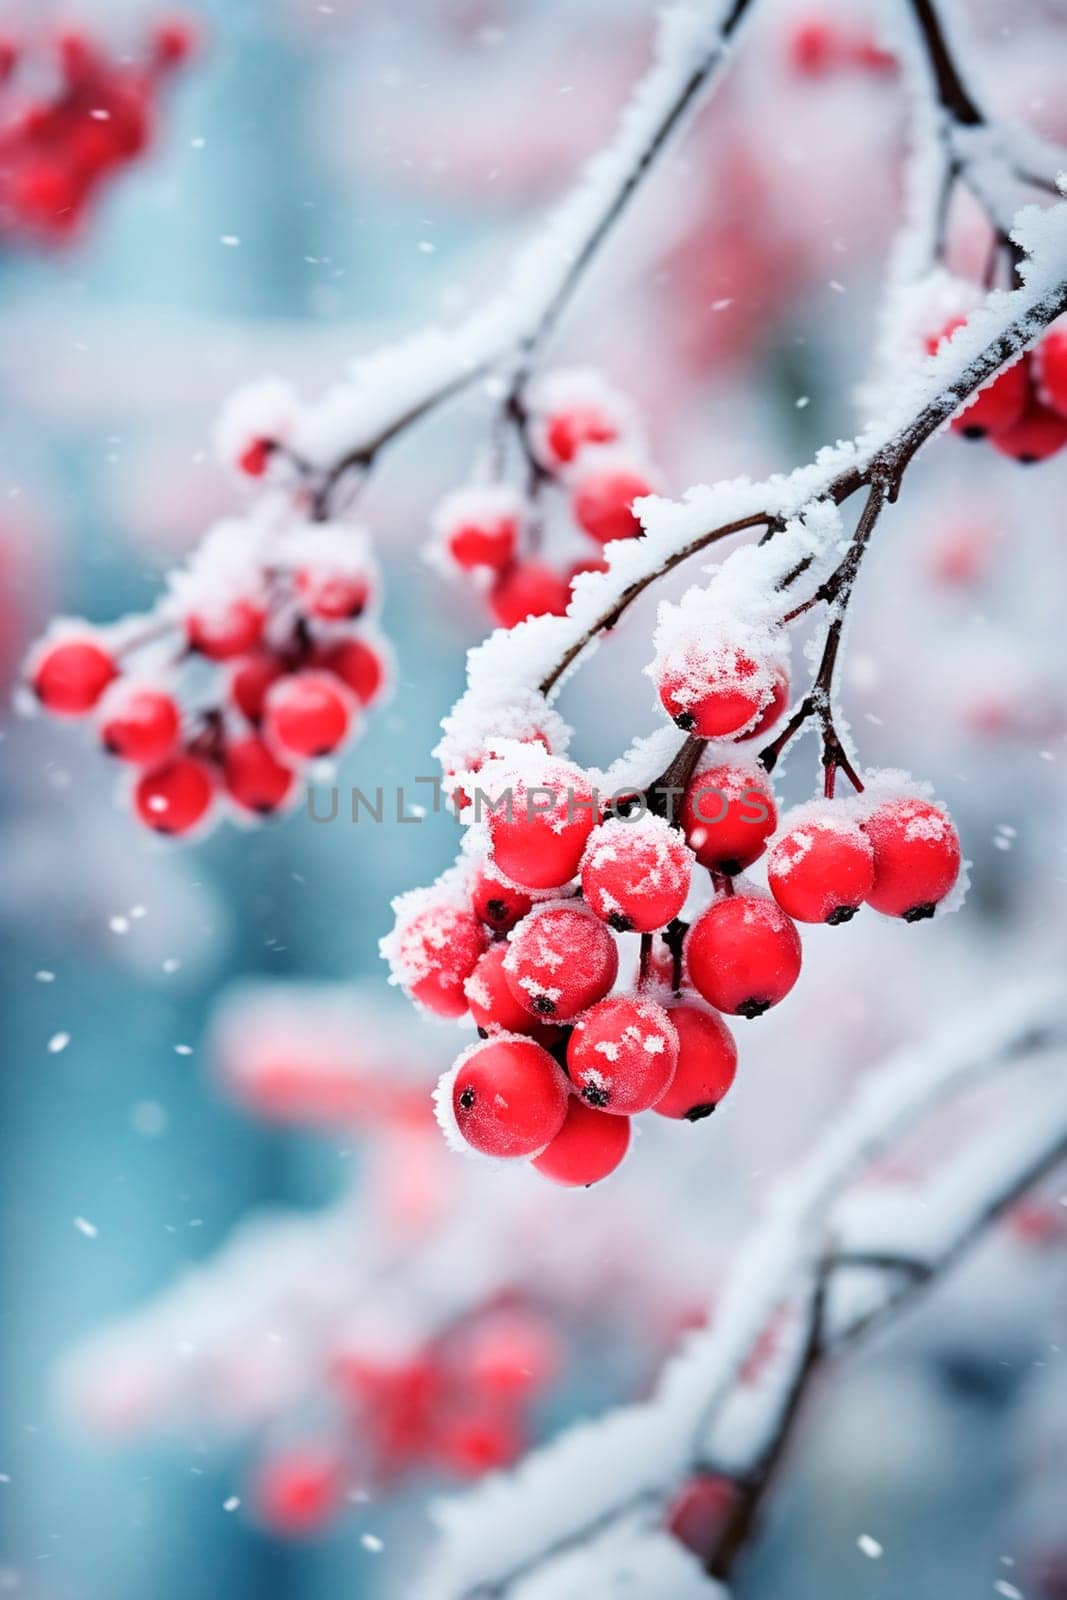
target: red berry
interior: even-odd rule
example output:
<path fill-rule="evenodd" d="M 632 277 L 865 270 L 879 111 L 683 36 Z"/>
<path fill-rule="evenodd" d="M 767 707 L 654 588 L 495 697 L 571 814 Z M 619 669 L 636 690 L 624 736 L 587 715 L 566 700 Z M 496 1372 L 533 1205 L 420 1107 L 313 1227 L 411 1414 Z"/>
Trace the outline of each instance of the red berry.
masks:
<path fill-rule="evenodd" d="M 482 1317 L 462 1334 L 462 1360 L 471 1381 L 493 1399 L 511 1401 L 547 1387 L 562 1363 L 559 1341 L 550 1323 L 532 1311 L 519 1307 L 501 1309 Z"/>
<path fill-rule="evenodd" d="M 351 638 L 317 652 L 313 664 L 335 675 L 352 691 L 363 706 L 370 706 L 378 697 L 385 683 L 386 667 L 382 653 L 362 638 Z"/>
<path fill-rule="evenodd" d="M 522 1453 L 525 1443 L 518 1420 L 510 1410 L 488 1405 L 471 1406 L 466 1404 L 437 1422 L 434 1442 L 435 1454 L 446 1467 L 464 1477 L 475 1478 L 514 1463 Z"/>
<path fill-rule="evenodd" d="M 630 1140 L 630 1118 L 624 1115 L 612 1115 L 593 1109 L 576 1096 L 570 1096 L 565 1122 L 560 1131 L 543 1152 L 531 1162 L 537 1171 L 554 1182 L 568 1187 L 589 1186 L 606 1177 L 619 1166 L 626 1154 Z"/>
<path fill-rule="evenodd" d="M 466 981 L 464 989 L 471 1015 L 476 1025 L 485 1032 L 533 1035 L 546 1045 L 555 1041 L 561 1031 L 544 1026 L 514 995 L 503 970 L 508 948 L 503 944 L 495 944 L 485 952 Z"/>
<path fill-rule="evenodd" d="M 567 1047 L 568 1070 L 576 1091 L 589 1106 L 620 1115 L 636 1114 L 654 1106 L 669 1089 L 677 1067 L 678 1039 L 666 1010 L 651 1000 L 612 996 L 595 1005 L 576 1022 Z"/>
<path fill-rule="evenodd" d="M 647 814 L 630 822 L 618 817 L 604 822 L 590 836 L 581 861 L 581 880 L 584 897 L 591 908 L 617 931 L 655 932 L 679 915 L 689 891 L 693 857 L 681 834 L 662 818 Z"/>
<path fill-rule="evenodd" d="M 652 493 L 652 486 L 644 475 L 632 470 L 615 468 L 611 469 L 593 469 L 585 473 L 576 487 L 572 509 L 575 520 L 585 532 L 602 544 L 620 539 L 640 536 L 643 532 L 641 522 L 631 509 L 633 501 Z"/>
<path fill-rule="evenodd" d="M 261 607 L 248 600 L 237 599 L 216 612 L 190 615 L 186 620 L 186 633 L 191 648 L 210 659 L 220 661 L 251 652 L 259 642 L 265 622 L 265 614 Z"/>
<path fill-rule="evenodd" d="M 112 656 L 90 636 L 65 638 L 43 646 L 32 668 L 32 686 L 42 705 L 55 715 L 81 716 L 94 708 L 108 684 L 118 675 L 118 668 Z"/>
<path fill-rule="evenodd" d="M 252 1498 L 258 1514 L 271 1532 L 284 1537 L 298 1537 L 316 1532 L 339 1506 L 343 1488 L 343 1478 L 339 1462 L 333 1451 L 303 1446 L 260 1464 L 253 1487 Z"/>
<path fill-rule="evenodd" d="M 961 861 L 959 838 L 950 818 L 941 808 L 919 797 L 898 796 L 880 805 L 862 825 L 874 849 L 874 883 L 866 899 L 879 912 L 911 922 L 929 917 L 957 882 Z"/>
<path fill-rule="evenodd" d="M 173 16 L 158 21 L 152 29 L 152 46 L 156 59 L 162 66 L 171 67 L 184 63 L 197 48 L 198 40 L 196 27 L 189 18 L 181 16 Z"/>
<path fill-rule="evenodd" d="M 537 1043 L 523 1038 L 506 1037 L 482 1042 L 460 1058 L 452 1085 L 452 1107 L 458 1129 L 464 1140 L 483 1154 L 509 1158 L 535 1155 L 552 1141 L 562 1127 L 567 1110 L 568 1092 L 565 1077 L 551 1055 Z"/>
<path fill-rule="evenodd" d="M 189 832 L 206 816 L 213 798 L 214 783 L 210 770 L 193 756 L 180 756 L 164 765 L 146 773 L 139 779 L 134 792 L 135 810 L 141 821 L 157 832 L 179 835 Z"/>
<path fill-rule="evenodd" d="M 801 943 L 794 923 L 771 899 L 751 894 L 734 894 L 711 904 L 691 927 L 685 946 L 689 977 L 698 991 L 712 1006 L 727 1013 L 755 1018 L 783 999 L 794 986 L 801 967 Z"/>
<path fill-rule="evenodd" d="M 733 1037 L 718 1013 L 692 1003 L 670 1005 L 668 1015 L 678 1038 L 678 1060 L 673 1082 L 652 1109 L 657 1113 L 670 1118 L 694 1122 L 709 1116 L 733 1084 L 737 1065 L 737 1050 Z"/>
<path fill-rule="evenodd" d="M 670 652 L 657 664 L 656 679 L 660 700 L 678 727 L 703 739 L 742 735 L 772 702 L 774 678 L 745 650 L 729 646 L 704 648 L 689 645 L 680 652 Z"/>
<path fill-rule="evenodd" d="M 120 680 L 106 695 L 100 712 L 100 736 L 105 748 L 112 754 L 140 765 L 161 763 L 173 750 L 180 730 L 180 714 L 174 698 L 164 691 Z"/>
<path fill-rule="evenodd" d="M 583 770 L 572 763 L 545 756 L 531 749 L 520 774 L 507 762 L 492 762 L 485 765 L 473 802 L 475 813 L 486 810 L 494 867 L 512 882 L 534 890 L 559 888 L 576 875 L 586 843 L 597 819 L 597 796 Z"/>
<path fill-rule="evenodd" d="M 395 977 L 415 1000 L 437 1015 L 453 1018 L 465 1015 L 468 1002 L 463 988 L 488 944 L 488 933 L 467 908 L 447 900 L 431 900 L 409 917 L 401 906 L 396 930 L 382 945 Z"/>
<path fill-rule="evenodd" d="M 534 910 L 511 934 L 504 971 L 515 998 L 535 1015 L 569 1021 L 607 994 L 617 977 L 619 951 L 609 930 L 582 904 L 565 902 Z"/>
<path fill-rule="evenodd" d="M 980 438 L 988 434 L 998 434 L 1012 428 L 1020 419 L 1026 407 L 1030 392 L 1028 364 L 1025 357 L 1004 370 L 973 398 L 954 418 L 951 427 L 968 438 Z M 933 355 L 968 319 L 958 314 L 948 322 L 939 334 L 929 336 L 926 341 L 928 351 Z"/>
<path fill-rule="evenodd" d="M 510 566 L 515 556 L 518 540 L 518 516 L 488 509 L 480 517 L 472 512 L 458 519 L 449 528 L 445 536 L 446 547 L 453 561 L 464 570 L 484 567 L 500 573 Z"/>
<path fill-rule="evenodd" d="M 491 591 L 490 606 L 495 622 L 505 628 L 511 628 L 528 618 L 548 614 L 565 615 L 570 598 L 570 585 L 564 577 L 538 562 L 525 562 L 512 567 L 501 576 Z"/>
<path fill-rule="evenodd" d="M 287 752 L 301 758 L 314 758 L 328 755 L 338 748 L 349 732 L 350 712 L 344 694 L 333 677 L 325 672 L 303 671 L 283 677 L 270 687 L 265 698 L 264 725 L 269 738 Z"/>
<path fill-rule="evenodd" d="M 297 571 L 295 578 L 295 589 L 301 607 L 306 614 L 327 621 L 353 620 L 363 612 L 370 600 L 370 586 L 366 577 L 356 574 L 319 569 L 308 568 Z"/>
<path fill-rule="evenodd" d="M 795 26 L 789 41 L 789 51 L 792 63 L 797 72 L 805 76 L 822 76 L 842 63 L 843 53 L 841 36 L 833 23 L 823 18 L 818 17 L 802 21 Z"/>
<path fill-rule="evenodd" d="M 702 1473 L 691 1478 L 680 1488 L 668 1507 L 667 1518 L 669 1530 L 676 1539 L 702 1561 L 707 1562 L 714 1553 L 737 1499 L 737 1488 L 728 1478 L 712 1473 Z"/>
<path fill-rule="evenodd" d="M 268 438 L 256 438 L 251 441 L 238 456 L 237 463 L 238 469 L 247 476 L 258 478 L 264 475 L 276 448 L 275 442 Z"/>
<path fill-rule="evenodd" d="M 874 880 L 874 854 L 869 840 L 857 825 L 829 806 L 792 827 L 773 843 L 768 860 L 768 884 L 777 903 L 791 918 L 804 922 L 837 924 L 851 919 L 870 893 Z"/>
<path fill-rule="evenodd" d="M 788 673 L 781 669 L 775 675 L 771 698 L 751 729 L 739 736 L 739 742 L 747 742 L 761 738 L 777 723 L 787 709 L 791 685 Z"/>
<path fill-rule="evenodd" d="M 268 816 L 282 806 L 291 795 L 295 781 L 295 773 L 278 761 L 264 742 L 254 734 L 233 741 L 226 746 L 223 761 L 223 776 L 227 793 L 242 809 Z"/>
<path fill-rule="evenodd" d="M 533 902 L 525 893 L 495 878 L 482 869 L 476 876 L 472 891 L 472 907 L 481 921 L 498 933 L 506 933 L 530 911 Z"/>
<path fill-rule="evenodd" d="M 1044 406 L 1067 419 L 1067 325 L 1060 325 L 1048 331 L 1037 347 L 1032 358 L 1032 371 L 1038 397 Z"/>
<path fill-rule="evenodd" d="M 545 451 L 551 462 L 558 465 L 567 465 L 572 462 L 580 449 L 589 444 L 613 444 L 619 437 L 618 423 L 599 407 L 591 404 L 576 404 L 551 413 L 546 419 L 544 433 Z"/>
<path fill-rule="evenodd" d="M 254 725 L 258 725 L 262 718 L 267 691 L 276 680 L 284 674 L 285 668 L 277 658 L 264 652 L 247 657 L 235 664 L 229 682 L 229 693 L 233 702 L 246 719 Z"/>
<path fill-rule="evenodd" d="M 773 790 L 761 769 L 730 763 L 698 768 L 689 782 L 682 800 L 679 821 L 699 864 L 707 868 L 732 875 L 744 870 L 763 854 L 767 841 L 777 828 L 777 812 Z"/>
<path fill-rule="evenodd" d="M 1029 405 L 1015 425 L 993 436 L 992 442 L 996 449 L 1020 463 L 1029 465 L 1038 463 L 1056 454 L 1067 442 L 1067 418 L 1044 406 L 1035 398 L 1031 398 Z"/>

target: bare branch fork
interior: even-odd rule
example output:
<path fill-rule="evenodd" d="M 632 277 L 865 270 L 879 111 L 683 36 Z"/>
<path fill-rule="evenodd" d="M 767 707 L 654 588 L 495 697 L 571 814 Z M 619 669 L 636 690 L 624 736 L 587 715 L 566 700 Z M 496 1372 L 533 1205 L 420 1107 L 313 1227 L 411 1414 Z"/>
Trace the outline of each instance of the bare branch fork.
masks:
<path fill-rule="evenodd" d="M 1067 1087 L 1062 1076 L 1067 1019 L 1061 984 L 1052 980 L 1024 985 L 981 1016 L 958 1022 L 938 1038 L 870 1074 L 853 1103 L 772 1196 L 763 1221 L 740 1250 L 710 1327 L 668 1366 L 652 1399 L 574 1429 L 530 1459 L 515 1473 L 437 1511 L 443 1537 L 419 1594 L 420 1600 L 499 1600 L 518 1588 L 535 1600 L 542 1572 L 548 1595 L 559 1563 L 590 1555 L 591 1564 L 625 1528 L 656 1540 L 672 1493 L 694 1473 L 713 1471 L 735 1482 L 738 1497 L 707 1564 L 713 1576 L 728 1577 L 752 1536 L 812 1379 L 825 1362 L 910 1304 L 923 1287 L 938 1281 L 1014 1202 L 1067 1155 Z M 874 1165 L 899 1149 L 939 1111 L 948 1115 L 984 1085 L 1000 1087 L 995 1114 L 982 1132 L 943 1163 L 933 1184 L 921 1185 L 887 1217 L 872 1207 L 862 1181 Z M 756 1352 L 784 1308 L 793 1324 L 770 1357 L 756 1363 Z M 866 1293 L 837 1298 L 838 1283 L 847 1272 L 865 1277 Z M 492 1556 L 486 1565 L 485 1527 L 493 1527 Z"/>

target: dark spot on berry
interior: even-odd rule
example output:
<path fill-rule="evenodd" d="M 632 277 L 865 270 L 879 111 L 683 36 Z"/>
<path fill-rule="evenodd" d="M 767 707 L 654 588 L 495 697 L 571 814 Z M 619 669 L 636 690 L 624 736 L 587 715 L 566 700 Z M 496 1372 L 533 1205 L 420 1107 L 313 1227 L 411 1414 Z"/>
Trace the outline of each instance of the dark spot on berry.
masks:
<path fill-rule="evenodd" d="M 685 1113 L 685 1120 L 695 1123 L 706 1118 L 712 1114 L 716 1108 L 715 1103 L 702 1103 L 694 1106 Z"/>
<path fill-rule="evenodd" d="M 855 916 L 858 908 L 849 906 L 840 906 L 831 912 L 825 919 L 826 923 L 833 926 L 840 925 L 849 921 Z"/>
<path fill-rule="evenodd" d="M 728 876 L 734 876 L 740 873 L 742 869 L 740 861 L 734 858 L 729 858 L 718 863 L 716 870 Z"/>
<path fill-rule="evenodd" d="M 476 1095 L 473 1087 L 468 1085 L 462 1091 L 459 1097 L 459 1104 L 462 1109 L 466 1111 L 472 1110 L 476 1102 Z"/>
<path fill-rule="evenodd" d="M 620 913 L 614 912 L 608 916 L 608 923 L 616 932 L 623 933 L 631 931 L 633 926 L 631 919 Z"/>
<path fill-rule="evenodd" d="M 117 756 L 119 753 L 119 748 L 115 741 L 111 739 L 104 739 L 102 742 L 102 747 L 106 754 L 110 756 Z"/>
<path fill-rule="evenodd" d="M 591 1085 L 586 1085 L 581 1092 L 581 1096 L 591 1107 L 604 1108 L 609 1104 L 610 1095 L 605 1089 Z"/>
<path fill-rule="evenodd" d="M 349 610 L 348 614 L 349 620 L 354 620 L 358 618 L 363 614 L 365 607 L 365 603 L 362 600 Z"/>
<path fill-rule="evenodd" d="M 480 1039 L 484 1040 L 489 1037 L 488 1031 L 479 1025 L 476 1030 Z"/>
<path fill-rule="evenodd" d="M 935 903 L 923 903 L 909 909 L 903 913 L 903 919 L 909 924 L 934 917 L 936 907 Z"/>
<path fill-rule="evenodd" d="M 274 805 L 268 802 L 260 802 L 252 808 L 258 815 L 265 817 L 273 815 L 275 809 Z"/>
<path fill-rule="evenodd" d="M 984 438 L 987 430 L 982 426 L 975 424 L 969 424 L 960 430 L 963 437 L 969 440 L 980 440 Z"/>
<path fill-rule="evenodd" d="M 545 994 L 539 994 L 533 1000 L 533 1007 L 536 1012 L 543 1015 L 551 1015 L 555 1013 L 556 1009 L 556 1003 Z"/>
<path fill-rule="evenodd" d="M 770 1007 L 770 1002 L 752 998 L 739 1005 L 736 1009 L 736 1014 L 751 1020 L 765 1013 Z"/>
<path fill-rule="evenodd" d="M 333 746 L 329 744 L 310 753 L 312 759 L 322 759 L 332 754 Z"/>
<path fill-rule="evenodd" d="M 1034 455 L 1025 453 L 1016 457 L 1017 463 L 1024 465 L 1032 465 L 1037 464 L 1040 458 Z"/>
<path fill-rule="evenodd" d="M 506 903 L 502 899 L 495 898 L 489 900 L 486 904 L 486 911 L 489 921 L 494 924 L 503 923 L 507 920 L 508 910 Z"/>
<path fill-rule="evenodd" d="M 683 731 L 689 732 L 695 727 L 696 719 L 692 712 L 679 712 L 673 719 L 676 725 Z"/>

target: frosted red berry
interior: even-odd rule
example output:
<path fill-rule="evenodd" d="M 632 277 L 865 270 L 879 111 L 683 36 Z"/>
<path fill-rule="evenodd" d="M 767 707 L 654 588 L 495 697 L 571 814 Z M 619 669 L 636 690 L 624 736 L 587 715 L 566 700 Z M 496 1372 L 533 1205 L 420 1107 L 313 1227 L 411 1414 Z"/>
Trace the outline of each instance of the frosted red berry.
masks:
<path fill-rule="evenodd" d="M 581 861 L 581 881 L 584 898 L 597 915 L 618 931 L 652 932 L 662 928 L 682 911 L 689 889 L 694 856 L 680 833 L 661 818 L 648 814 L 631 821 L 615 818 L 606 820 L 590 836 Z"/>
<path fill-rule="evenodd" d="M 215 785 L 210 769 L 199 759 L 185 754 L 142 775 L 134 789 L 134 807 L 139 819 L 156 832 L 178 836 L 189 832 L 207 816 L 212 803 Z"/>
<path fill-rule="evenodd" d="M 544 1389 L 557 1373 L 561 1360 L 560 1342 L 551 1322 L 522 1305 L 500 1309 L 483 1316 L 463 1333 L 462 1344 L 462 1364 L 473 1384 L 491 1399 L 510 1401 Z"/>
<path fill-rule="evenodd" d="M 510 566 L 515 556 L 518 542 L 518 516 L 487 511 L 485 515 L 477 516 L 472 513 L 458 519 L 448 530 L 445 537 L 446 548 L 453 561 L 465 571 L 481 567 L 500 573 Z"/>
<path fill-rule="evenodd" d="M 603 409 L 593 404 L 575 404 L 555 410 L 546 419 L 544 429 L 545 451 L 551 463 L 561 466 L 569 465 L 581 449 L 590 444 L 613 444 L 619 437 L 618 423 Z"/>
<path fill-rule="evenodd" d="M 733 894 L 710 905 L 693 924 L 686 941 L 687 972 L 693 984 L 706 1001 L 723 1012 L 754 1018 L 781 1001 L 794 986 L 801 967 L 801 943 L 794 923 L 771 899 L 751 894 Z"/>
<path fill-rule="evenodd" d="M 677 1066 L 672 1083 L 653 1108 L 656 1113 L 670 1118 L 694 1122 L 709 1116 L 733 1084 L 737 1065 L 737 1049 L 732 1035 L 718 1013 L 692 1003 L 670 1005 L 668 1014 L 678 1040 Z"/>
<path fill-rule="evenodd" d="M 362 614 L 370 600 L 371 591 L 368 579 L 362 575 L 311 567 L 297 571 L 294 582 L 297 598 L 302 609 L 306 614 L 326 621 L 352 620 Z"/>
<path fill-rule="evenodd" d="M 385 684 L 386 666 L 382 652 L 362 638 L 350 638 L 316 652 L 312 664 L 335 675 L 348 687 L 365 708 L 377 700 Z"/>
<path fill-rule="evenodd" d="M 120 680 L 108 692 L 101 705 L 99 729 L 102 743 L 109 753 L 139 765 L 158 765 L 174 750 L 180 730 L 180 714 L 173 696 L 163 690 Z"/>
<path fill-rule="evenodd" d="M 992 442 L 997 450 L 1024 465 L 1037 464 L 1058 453 L 1067 443 L 1067 417 L 1043 405 L 1033 396 L 1028 406 L 1016 423 L 1003 431 L 992 436 Z"/>
<path fill-rule="evenodd" d="M 476 810 L 482 810 L 487 820 L 494 867 L 512 882 L 534 891 L 560 887 L 576 875 L 587 840 L 597 820 L 597 798 L 583 770 L 574 764 L 552 758 L 531 761 L 518 772 L 505 763 L 491 762 L 484 768 L 482 787 L 487 798 L 483 801 L 479 792 L 473 798 Z"/>
<path fill-rule="evenodd" d="M 1038 396 L 1043 405 L 1067 420 L 1067 326 L 1061 325 L 1053 328 L 1046 334 L 1037 347 L 1032 358 L 1033 377 Z"/>
<path fill-rule="evenodd" d="M 256 1474 L 252 1489 L 252 1501 L 258 1516 L 272 1533 L 285 1537 L 306 1536 L 318 1531 L 340 1505 L 343 1489 L 343 1476 L 336 1456 L 331 1450 L 309 1447 L 293 1449 L 261 1464 Z"/>
<path fill-rule="evenodd" d="M 1001 434 L 1019 421 L 1027 405 L 1030 393 L 1028 362 L 1023 358 L 1004 370 L 976 395 L 952 421 L 952 429 L 970 438 L 980 438 L 988 434 Z M 959 315 L 951 319 L 940 332 L 927 338 L 927 350 L 932 354 L 966 322 L 966 317 Z"/>
<path fill-rule="evenodd" d="M 733 762 L 700 767 L 689 781 L 682 799 L 678 820 L 699 864 L 716 871 L 732 875 L 744 870 L 763 854 L 768 839 L 777 828 L 777 810 L 773 791 L 763 770 Z"/>
<path fill-rule="evenodd" d="M 118 669 L 114 658 L 100 643 L 88 636 L 65 638 L 43 646 L 32 668 L 32 683 L 35 694 L 44 708 L 53 714 L 71 716 L 84 715 L 95 707 L 104 691 L 117 675 Z"/>
<path fill-rule="evenodd" d="M 536 1036 L 541 1043 L 548 1045 L 560 1036 L 560 1030 L 539 1022 L 536 1016 L 517 999 L 508 982 L 504 970 L 507 948 L 503 943 L 492 946 L 482 955 L 465 983 L 464 990 L 471 1016 L 478 1027 L 486 1033 L 510 1033 Z"/>
<path fill-rule="evenodd" d="M 652 493 L 652 487 L 645 475 L 636 471 L 614 468 L 591 468 L 583 474 L 576 487 L 572 507 L 575 520 L 585 532 L 603 545 L 615 540 L 640 536 L 643 531 L 640 521 L 631 508 L 633 501 Z"/>
<path fill-rule="evenodd" d="M 517 1000 L 536 1016 L 569 1022 L 609 992 L 618 973 L 618 950 L 614 939 L 604 924 L 580 903 L 561 903 L 538 909 L 517 926 L 510 938 L 504 969 L 508 982 Z"/>
<path fill-rule="evenodd" d="M 469 909 L 447 900 L 431 900 L 412 916 L 404 916 L 385 946 L 394 974 L 415 1000 L 437 1015 L 454 1018 L 464 1015 L 468 1006 L 465 984 L 488 945 L 488 932 Z"/>
<path fill-rule="evenodd" d="M 281 750 L 300 758 L 314 758 L 329 755 L 343 742 L 349 730 L 350 720 L 349 704 L 341 688 L 329 674 L 312 670 L 291 674 L 280 679 L 268 690 L 264 704 L 264 727 L 267 735 Z"/>
<path fill-rule="evenodd" d="M 527 894 L 511 885 L 503 882 L 483 869 L 476 874 L 472 890 L 472 907 L 480 920 L 497 933 L 506 933 L 530 911 L 533 902 Z"/>
<path fill-rule="evenodd" d="M 659 695 L 664 708 L 678 726 L 700 738 L 720 738 L 742 735 L 771 702 L 773 691 L 759 662 L 745 650 L 729 647 L 704 652 L 689 646 L 679 654 L 671 653 L 656 665 L 656 679 Z"/>
<path fill-rule="evenodd" d="M 768 884 L 777 903 L 790 917 L 803 922 L 836 924 L 849 920 L 868 897 L 874 882 L 874 853 L 867 835 L 853 822 L 838 814 L 831 803 L 815 815 L 789 828 L 772 845 L 768 859 Z"/>
<path fill-rule="evenodd" d="M 226 660 L 251 652 L 259 642 L 263 631 L 265 614 L 261 606 L 249 600 L 238 599 L 216 611 L 193 612 L 186 618 L 186 631 L 190 648 L 212 660 Z"/>
<path fill-rule="evenodd" d="M 591 1107 L 619 1115 L 637 1114 L 654 1106 L 669 1089 L 677 1066 L 679 1040 L 665 1008 L 648 999 L 617 996 L 601 1000 L 577 1020 L 567 1044 L 568 1071 L 576 1092 Z"/>
<path fill-rule="evenodd" d="M 605 1178 L 619 1166 L 626 1155 L 630 1140 L 630 1119 L 624 1115 L 612 1115 L 592 1108 L 576 1096 L 571 1096 L 564 1125 L 549 1145 L 532 1163 L 536 1170 L 555 1183 L 570 1187 L 589 1186 Z"/>
<path fill-rule="evenodd" d="M 513 566 L 501 575 L 490 593 L 490 608 L 494 619 L 499 626 L 511 628 L 530 617 L 548 614 L 562 615 L 566 612 L 570 597 L 570 587 L 566 578 L 541 563 L 525 562 Z"/>
<path fill-rule="evenodd" d="M 923 798 L 902 796 L 884 802 L 862 824 L 874 851 L 874 882 L 866 899 L 876 911 L 911 922 L 930 917 L 956 884 L 961 866 L 960 842 L 952 821 L 942 809 Z"/>
<path fill-rule="evenodd" d="M 438 1419 L 434 1431 L 434 1453 L 443 1466 L 462 1477 L 475 1478 L 510 1465 L 522 1454 L 525 1442 L 518 1418 L 511 1409 L 486 1404 L 474 1405 L 467 1403 Z"/>
<path fill-rule="evenodd" d="M 667 1509 L 667 1524 L 672 1535 L 704 1563 L 711 1558 L 725 1529 L 737 1500 L 737 1486 L 727 1477 L 712 1473 L 701 1473 L 690 1478 L 679 1489 Z"/>
<path fill-rule="evenodd" d="M 285 667 L 277 657 L 264 652 L 248 656 L 234 664 L 229 681 L 229 695 L 235 706 L 250 723 L 258 726 L 263 716 L 266 694 L 273 683 L 285 673 Z"/>
<path fill-rule="evenodd" d="M 485 1155 L 508 1158 L 530 1156 L 542 1151 L 560 1131 L 567 1111 L 568 1093 L 565 1077 L 551 1055 L 537 1043 L 524 1038 L 506 1037 L 480 1043 L 460 1059 L 453 1080 L 451 1095 L 452 1109 L 458 1131 L 466 1142 Z"/>
<path fill-rule="evenodd" d="M 275 813 L 292 795 L 296 779 L 293 770 L 279 762 L 268 746 L 255 734 L 233 740 L 227 744 L 223 759 L 223 778 L 226 791 L 232 800 L 243 810 L 266 816 Z"/>
<path fill-rule="evenodd" d="M 237 462 L 238 469 L 248 477 L 258 478 L 264 475 L 276 448 L 275 441 L 262 437 L 251 440 L 238 455 Z"/>

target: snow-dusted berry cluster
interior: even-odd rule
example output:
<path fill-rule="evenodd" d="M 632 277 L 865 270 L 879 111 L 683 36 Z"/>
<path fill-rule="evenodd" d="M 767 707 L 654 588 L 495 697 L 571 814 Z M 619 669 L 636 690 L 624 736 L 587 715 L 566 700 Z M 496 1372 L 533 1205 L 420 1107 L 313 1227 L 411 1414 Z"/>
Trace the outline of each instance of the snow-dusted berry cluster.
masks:
<path fill-rule="evenodd" d="M 565 613 L 575 578 L 582 572 L 604 570 L 603 548 L 612 541 L 636 537 L 642 532 L 632 502 L 650 493 L 656 481 L 643 437 L 630 403 L 602 375 L 592 369 L 568 369 L 547 373 L 515 393 L 502 413 L 502 428 L 514 434 L 523 486 L 514 485 L 495 472 L 491 482 L 470 484 L 445 496 L 432 518 L 436 539 L 429 553 L 437 565 L 468 578 L 483 594 L 495 623 L 508 628 L 531 616 Z M 507 457 L 504 440 L 498 456 Z"/>
<path fill-rule="evenodd" d="M 58 620 L 31 652 L 26 674 L 38 705 L 60 718 L 91 719 L 102 748 L 133 771 L 129 799 L 138 821 L 162 835 L 188 835 L 228 807 L 231 815 L 265 819 L 296 799 L 299 772 L 310 760 L 333 755 L 358 731 L 363 714 L 380 696 L 387 676 L 388 648 L 372 623 L 380 592 L 380 577 L 366 532 L 343 524 L 300 520 L 289 506 L 272 505 L 243 519 L 224 520 L 212 529 L 185 568 L 171 575 L 169 591 L 151 612 L 101 628 L 70 620 Z"/>
<path fill-rule="evenodd" d="M 104 185 L 144 152 L 151 140 L 156 103 L 164 79 L 190 56 L 197 42 L 194 27 L 182 17 L 160 19 L 151 29 L 144 59 L 113 58 L 87 32 L 70 28 L 22 40 L 0 33 L 0 239 L 60 244 L 72 239 Z"/>
<path fill-rule="evenodd" d="M 430 889 L 399 897 L 394 930 L 382 944 L 394 976 L 417 1003 L 441 1017 L 471 1019 L 482 1036 L 441 1080 L 436 1103 L 447 1135 L 489 1157 L 529 1158 L 537 1170 L 560 1184 L 587 1185 L 613 1172 L 628 1150 L 631 1116 L 646 1111 L 696 1122 L 710 1113 L 733 1082 L 738 1054 L 722 1014 L 754 1019 L 787 996 L 802 967 L 798 922 L 840 924 L 864 905 L 909 922 L 932 916 L 958 883 L 961 865 L 957 834 L 946 812 L 893 775 L 875 776 L 854 799 L 820 798 L 780 821 L 766 767 L 739 754 L 736 744 L 707 745 L 682 784 L 604 794 L 599 776 L 552 752 L 540 727 L 524 741 L 499 739 L 461 776 L 461 814 L 469 824 L 466 855 Z M 717 733 L 730 705 L 734 731 L 778 719 L 788 687 L 780 657 L 764 665 L 768 702 L 749 691 L 758 671 L 737 677 L 736 660 L 706 651 L 703 679 L 691 665 L 691 693 L 679 717 L 690 727 L 711 705 Z M 769 893 L 740 876 L 766 852 Z"/>

